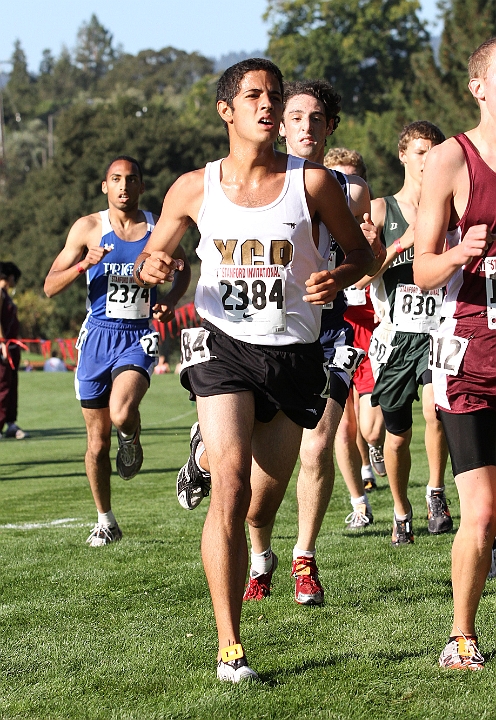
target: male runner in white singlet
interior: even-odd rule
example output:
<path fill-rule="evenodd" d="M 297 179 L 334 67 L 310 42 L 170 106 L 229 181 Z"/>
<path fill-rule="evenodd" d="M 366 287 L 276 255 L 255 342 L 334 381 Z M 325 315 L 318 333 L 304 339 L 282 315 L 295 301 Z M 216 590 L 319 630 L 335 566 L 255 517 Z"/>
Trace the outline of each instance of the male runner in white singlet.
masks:
<path fill-rule="evenodd" d="M 122 534 L 111 508 L 110 461 L 111 427 L 116 426 L 119 446 L 116 459 L 117 471 L 122 478 L 129 479 L 137 474 L 144 459 L 140 441 L 140 422 L 139 405 L 149 386 L 150 376 L 157 361 L 159 337 L 151 326 L 151 317 L 167 322 L 174 316 L 175 305 L 187 289 L 190 277 L 189 263 L 177 277 L 176 283 L 161 305 L 156 302 L 156 292 L 142 289 L 131 279 L 134 261 L 145 245 L 155 224 L 155 216 L 138 208 L 139 199 L 144 190 L 141 167 L 137 161 L 127 156 L 121 156 L 110 162 L 101 189 L 108 199 L 108 210 L 82 217 L 71 228 L 65 246 L 54 261 L 45 281 L 45 292 L 50 298 L 66 289 L 81 275 L 85 273 L 88 288 L 87 315 L 80 332 L 77 344 L 79 356 L 75 379 L 77 397 L 80 401 L 87 431 L 86 471 L 98 513 L 97 522 L 88 539 L 91 547 L 102 546 L 121 539 Z M 185 255 L 179 248 L 178 263 L 185 265 Z"/>
<path fill-rule="evenodd" d="M 448 668 L 478 670 L 484 667 L 484 659 L 478 650 L 475 617 L 491 563 L 491 550 L 496 533 L 496 248 L 496 38 L 492 38 L 476 49 L 469 59 L 469 89 L 479 106 L 482 119 L 476 128 L 450 139 L 430 152 L 425 166 L 420 204 L 415 231 L 415 249 L 414 272 L 415 282 L 425 291 L 448 285 L 442 311 L 444 319 L 437 333 L 432 333 L 430 354 L 435 400 L 446 434 L 460 502 L 461 522 L 452 547 L 452 578 L 454 614 L 451 636 L 439 659 L 440 666 Z"/>
<path fill-rule="evenodd" d="M 203 322 L 202 327 L 184 334 L 182 382 L 196 396 L 199 420 L 211 470 L 212 496 L 202 536 L 202 558 L 213 602 L 219 641 L 217 677 L 231 682 L 258 677 L 248 665 L 240 639 L 240 618 L 248 558 L 244 519 L 257 516 L 260 526 L 271 528 L 297 458 L 303 427 L 315 427 L 324 409 L 326 378 L 319 338 L 321 306 L 373 267 L 373 254 L 348 208 L 340 186 L 325 168 L 274 151 L 282 113 L 283 80 L 279 69 L 267 59 L 249 59 L 230 67 L 218 81 L 217 109 L 228 130 L 230 149 L 228 157 L 178 179 L 164 199 L 162 214 L 146 247 L 135 266 L 135 278 L 139 283 L 155 285 L 173 277 L 176 264 L 170 257 L 188 226 L 194 221 L 202 232 L 197 252 L 203 262 L 195 302 Z M 318 249 L 319 221 L 323 221 L 348 254 L 344 263 L 331 273 Z"/>

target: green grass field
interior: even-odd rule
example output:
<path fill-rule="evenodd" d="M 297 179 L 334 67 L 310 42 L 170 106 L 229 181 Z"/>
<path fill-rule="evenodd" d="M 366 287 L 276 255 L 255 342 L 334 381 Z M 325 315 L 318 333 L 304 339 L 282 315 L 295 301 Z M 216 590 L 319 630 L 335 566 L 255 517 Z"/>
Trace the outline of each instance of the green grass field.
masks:
<path fill-rule="evenodd" d="M 271 598 L 244 605 L 241 635 L 251 663 L 263 682 L 242 687 L 219 683 L 215 677 L 216 633 L 209 595 L 200 560 L 199 543 L 208 500 L 192 513 L 179 508 L 175 495 L 175 476 L 188 454 L 189 429 L 197 414 L 176 376 L 156 376 L 142 405 L 144 464 L 141 474 L 129 482 L 113 478 L 113 508 L 125 537 L 113 546 L 91 549 L 85 543 L 96 515 L 84 471 L 85 433 L 79 406 L 73 395 L 72 374 L 21 373 L 19 423 L 32 434 L 28 441 L 0 440 L 0 719 L 75 720 L 244 719 L 447 719 L 496 718 L 494 695 L 496 668 L 494 621 L 496 582 L 487 584 L 477 622 L 487 669 L 479 673 L 440 671 L 436 660 L 447 639 L 451 618 L 450 549 L 453 535 L 434 537 L 428 535 L 425 508 L 426 459 L 422 447 L 423 423 L 416 407 L 411 495 L 415 516 L 415 546 L 395 549 L 390 546 L 392 500 L 384 478 L 371 498 L 375 522 L 365 533 L 351 536 L 344 531 L 344 518 L 351 508 L 340 476 L 318 543 L 318 562 L 327 600 L 322 608 L 303 608 L 294 603 L 290 565 L 296 530 L 295 482 L 293 478 L 276 523 L 273 546 L 280 558 Z M 459 520 L 457 496 L 449 470 L 446 484 L 456 527 Z"/>

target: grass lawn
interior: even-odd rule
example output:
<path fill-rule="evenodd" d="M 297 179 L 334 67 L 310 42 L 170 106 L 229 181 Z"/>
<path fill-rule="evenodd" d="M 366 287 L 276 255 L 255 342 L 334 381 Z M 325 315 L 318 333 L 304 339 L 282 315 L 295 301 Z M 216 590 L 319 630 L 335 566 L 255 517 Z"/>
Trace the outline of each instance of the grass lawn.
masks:
<path fill-rule="evenodd" d="M 0 440 L 0 719 L 148 720 L 193 718 L 333 720 L 496 718 L 494 695 L 496 669 L 494 620 L 496 581 L 488 583 L 479 611 L 478 628 L 487 665 L 482 673 L 440 671 L 436 660 L 446 641 L 451 621 L 450 551 L 453 535 L 432 537 L 428 534 L 425 507 L 426 460 L 422 441 L 424 424 L 416 407 L 411 492 L 415 516 L 415 546 L 395 549 L 390 546 L 391 497 L 384 478 L 371 498 L 375 522 L 365 533 L 353 535 L 344 532 L 344 518 L 351 508 L 340 476 L 318 543 L 318 562 L 327 602 L 320 608 L 302 608 L 293 601 L 293 581 L 289 575 L 296 530 L 295 482 L 293 478 L 276 522 L 273 546 L 280 558 L 271 598 L 244 605 L 241 635 L 251 663 L 263 682 L 242 687 L 219 683 L 215 677 L 216 631 L 207 587 L 200 560 L 199 542 L 208 499 L 194 512 L 183 511 L 175 497 L 175 478 L 188 453 L 189 429 L 197 414 L 176 376 L 156 376 L 142 405 L 144 470 L 130 482 L 113 479 L 113 509 L 125 536 L 119 544 L 93 549 L 84 543 L 97 516 L 84 473 L 85 432 L 79 406 L 73 395 L 72 374 L 20 373 L 20 425 L 32 434 L 27 441 Z M 460 519 L 456 491 L 449 469 L 446 484 L 456 527 Z"/>

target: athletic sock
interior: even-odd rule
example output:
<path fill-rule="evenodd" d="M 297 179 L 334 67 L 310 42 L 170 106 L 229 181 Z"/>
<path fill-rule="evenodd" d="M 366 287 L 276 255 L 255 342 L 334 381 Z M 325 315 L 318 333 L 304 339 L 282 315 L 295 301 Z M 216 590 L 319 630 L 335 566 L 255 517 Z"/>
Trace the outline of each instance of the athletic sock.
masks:
<path fill-rule="evenodd" d="M 375 480 L 375 477 L 372 468 L 370 464 L 366 465 L 363 465 L 361 469 L 361 474 L 362 480 L 366 480 L 371 478 Z"/>
<path fill-rule="evenodd" d="M 303 550 L 299 548 L 295 545 L 293 551 L 293 560 L 295 560 L 300 557 L 310 558 L 314 558 L 315 556 L 316 550 L 311 551 Z"/>
<path fill-rule="evenodd" d="M 428 485 L 426 487 L 426 496 L 429 497 L 433 494 L 436 493 L 440 492 L 444 492 L 445 488 L 444 484 L 442 487 L 436 488 L 435 488 Z"/>
<path fill-rule="evenodd" d="M 251 551 L 251 558 L 250 577 L 256 577 L 260 575 L 265 574 L 271 570 L 273 565 L 273 557 L 270 544 L 268 549 L 262 553 L 257 554 Z"/>
<path fill-rule="evenodd" d="M 354 509 L 355 508 L 359 505 L 363 504 L 367 505 L 367 508 L 369 506 L 368 499 L 366 495 L 363 495 L 357 498 L 350 497 L 351 503 Z"/>
<path fill-rule="evenodd" d="M 115 527 L 117 524 L 115 517 L 111 509 L 107 513 L 102 513 L 98 512 L 98 524 L 107 527 Z"/>

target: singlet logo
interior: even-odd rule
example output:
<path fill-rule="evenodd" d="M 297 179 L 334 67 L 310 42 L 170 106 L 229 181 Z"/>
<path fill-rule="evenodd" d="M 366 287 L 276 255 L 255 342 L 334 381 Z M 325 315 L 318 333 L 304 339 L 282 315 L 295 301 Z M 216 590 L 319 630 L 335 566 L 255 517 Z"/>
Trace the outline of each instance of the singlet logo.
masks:
<path fill-rule="evenodd" d="M 241 255 L 241 265 L 260 266 L 265 265 L 264 254 L 264 245 L 258 239 L 249 239 L 242 242 L 240 247 Z M 270 255 L 269 264 L 286 266 L 292 261 L 294 249 L 292 243 L 288 240 L 270 240 Z M 239 241 L 235 239 L 230 239 L 225 241 L 214 239 L 213 241 L 222 258 L 221 265 L 235 265 L 234 257 L 234 253 Z"/>
<path fill-rule="evenodd" d="M 397 229 L 398 225 L 398 223 L 396 222 L 391 222 L 390 225 L 390 230 L 394 230 Z"/>
<path fill-rule="evenodd" d="M 132 276 L 133 273 L 134 263 L 103 263 L 104 267 L 104 274 L 109 275 Z"/>
<path fill-rule="evenodd" d="M 406 249 L 397 257 L 395 259 L 391 266 L 391 267 L 395 267 L 402 264 L 412 264 L 414 257 L 414 249 L 415 248 L 411 247 Z"/>

